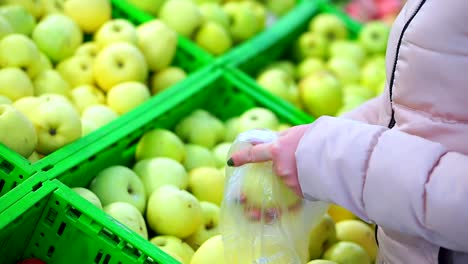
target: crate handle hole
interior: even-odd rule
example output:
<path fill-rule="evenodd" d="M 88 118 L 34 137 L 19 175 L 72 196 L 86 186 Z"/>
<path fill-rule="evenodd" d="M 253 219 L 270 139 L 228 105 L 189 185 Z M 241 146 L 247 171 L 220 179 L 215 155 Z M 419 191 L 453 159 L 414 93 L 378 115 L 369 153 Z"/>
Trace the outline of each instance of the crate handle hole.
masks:
<path fill-rule="evenodd" d="M 42 182 L 39 182 L 39 183 L 33 186 L 32 189 L 33 192 L 37 191 L 41 186 L 42 188 Z"/>
<path fill-rule="evenodd" d="M 46 218 L 46 220 L 49 224 L 53 224 L 56 219 L 58 213 L 55 209 L 51 208 L 49 208 Z"/>
<path fill-rule="evenodd" d="M 101 258 L 102 260 L 103 255 L 102 251 L 99 251 L 96 256 L 94 260 L 95 263 L 100 263 Z"/>
<path fill-rule="evenodd" d="M 50 164 L 48 165 L 43 168 L 42 167 L 42 171 L 48 171 L 54 167 L 55 166 Z"/>
<path fill-rule="evenodd" d="M 55 250 L 54 246 L 50 246 L 47 253 L 47 257 L 51 258 Z"/>
<path fill-rule="evenodd" d="M 108 264 L 110 261 L 111 256 L 108 254 L 107 253 L 103 261 L 103 264 Z"/>
<path fill-rule="evenodd" d="M 77 219 L 81 216 L 81 212 L 78 210 L 74 208 L 70 208 L 67 213 L 69 216 L 75 219 Z"/>
<path fill-rule="evenodd" d="M 120 242 L 120 238 L 117 236 L 111 231 L 106 228 L 103 228 L 98 234 L 109 241 L 116 243 L 114 244 L 119 244 Z"/>
<path fill-rule="evenodd" d="M 23 175 L 19 175 L 19 178 L 22 179 L 25 177 Z"/>
<path fill-rule="evenodd" d="M 44 233 L 42 232 L 40 232 L 40 236 L 43 237 L 44 237 Z"/>
<path fill-rule="evenodd" d="M 59 227 L 57 231 L 57 233 L 60 237 L 62 235 L 66 227 L 66 224 L 63 222 L 62 222 Z"/>
<path fill-rule="evenodd" d="M 5 184 L 5 180 L 3 179 L 1 179 L 0 182 L 0 192 L 1 192 Z"/>

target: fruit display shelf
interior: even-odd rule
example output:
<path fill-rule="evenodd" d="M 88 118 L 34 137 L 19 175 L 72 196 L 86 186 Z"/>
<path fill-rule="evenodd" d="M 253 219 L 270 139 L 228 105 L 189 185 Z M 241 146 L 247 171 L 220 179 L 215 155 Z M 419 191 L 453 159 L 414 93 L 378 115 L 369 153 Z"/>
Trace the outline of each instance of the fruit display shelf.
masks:
<path fill-rule="evenodd" d="M 108 216 L 69 188 L 58 181 L 50 181 L 44 183 L 40 188 L 28 194 L 9 208 L 0 214 L 0 254 L 2 263 L 16 263 L 24 259 L 33 258 L 39 259 L 46 263 L 101 263 L 135 263 L 154 264 L 158 263 L 177 264 L 175 260 Z"/>

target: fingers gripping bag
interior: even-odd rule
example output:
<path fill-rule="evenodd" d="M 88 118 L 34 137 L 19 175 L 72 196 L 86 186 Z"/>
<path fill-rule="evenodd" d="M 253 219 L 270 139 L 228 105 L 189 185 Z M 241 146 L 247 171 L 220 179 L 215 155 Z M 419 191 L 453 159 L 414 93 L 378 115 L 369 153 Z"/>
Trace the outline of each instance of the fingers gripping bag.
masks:
<path fill-rule="evenodd" d="M 226 182 L 223 200 L 221 205 L 220 228 L 223 241 L 225 256 L 225 263 L 230 264 L 305 264 L 309 260 L 308 251 L 309 235 L 311 231 L 328 209 L 328 203 L 316 201 L 308 201 L 298 196 L 288 187 L 282 181 L 274 172 L 271 161 L 260 163 L 251 163 L 238 167 L 226 167 Z M 253 144 L 272 142 L 277 139 L 278 134 L 268 130 L 251 130 L 238 135 L 229 152 L 229 157 L 233 153 L 246 148 Z"/>

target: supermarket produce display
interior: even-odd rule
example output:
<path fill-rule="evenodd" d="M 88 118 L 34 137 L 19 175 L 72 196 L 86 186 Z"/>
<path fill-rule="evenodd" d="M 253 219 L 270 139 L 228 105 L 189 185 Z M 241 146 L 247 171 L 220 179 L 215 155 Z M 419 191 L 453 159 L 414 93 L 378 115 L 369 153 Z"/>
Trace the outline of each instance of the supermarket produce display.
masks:
<path fill-rule="evenodd" d="M 100 0 L 26 1 L 4 1 L 0 6 L 0 227 L 1 255 L 7 263 L 224 263 L 223 245 L 218 225 L 224 186 L 225 165 L 231 144 L 239 133 L 256 128 L 266 128 L 278 132 L 293 126 L 311 122 L 321 115 L 339 116 L 382 92 L 385 76 L 384 56 L 389 32 L 388 24 L 378 21 L 360 24 L 326 1 L 285 1 Z M 377 250 L 373 226 L 362 221 L 346 209 L 332 204 L 328 211 L 304 239 L 309 240 L 309 263 L 374 263 Z M 245 186 L 252 193 L 255 186 Z"/>

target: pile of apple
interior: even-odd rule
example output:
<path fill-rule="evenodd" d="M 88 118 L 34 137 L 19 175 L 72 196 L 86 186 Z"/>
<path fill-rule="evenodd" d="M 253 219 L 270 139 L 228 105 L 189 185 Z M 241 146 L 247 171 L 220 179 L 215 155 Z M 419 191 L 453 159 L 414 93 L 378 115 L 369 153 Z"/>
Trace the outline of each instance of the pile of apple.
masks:
<path fill-rule="evenodd" d="M 385 66 L 385 55 L 390 27 L 382 21 L 373 21 L 365 24 L 355 39 L 350 39 L 350 33 L 345 24 L 339 17 L 328 13 L 322 13 L 313 17 L 308 24 L 308 29 L 297 38 L 288 51 L 289 57 L 280 59 L 269 64 L 256 75 L 256 81 L 261 87 L 309 113 L 316 118 L 322 115 L 340 115 L 355 108 L 383 91 L 386 77 Z"/>
<path fill-rule="evenodd" d="M 185 78 L 187 74 L 182 68 L 171 66 L 177 49 L 177 33 L 159 20 L 155 19 L 137 26 L 124 19 L 112 19 L 110 0 L 25 1 L 1 1 L 0 12 L 0 142 L 33 162 L 103 126 L 148 100 L 151 96 L 160 92 Z"/>
<path fill-rule="evenodd" d="M 127 0 L 128 2 L 160 19 L 182 36 L 186 37 L 192 40 L 209 53 L 216 56 L 223 54 L 234 46 L 251 38 L 262 31 L 279 17 L 285 14 L 295 6 L 297 0 L 269 0 L 265 1 L 251 0 L 146 0 Z"/>

